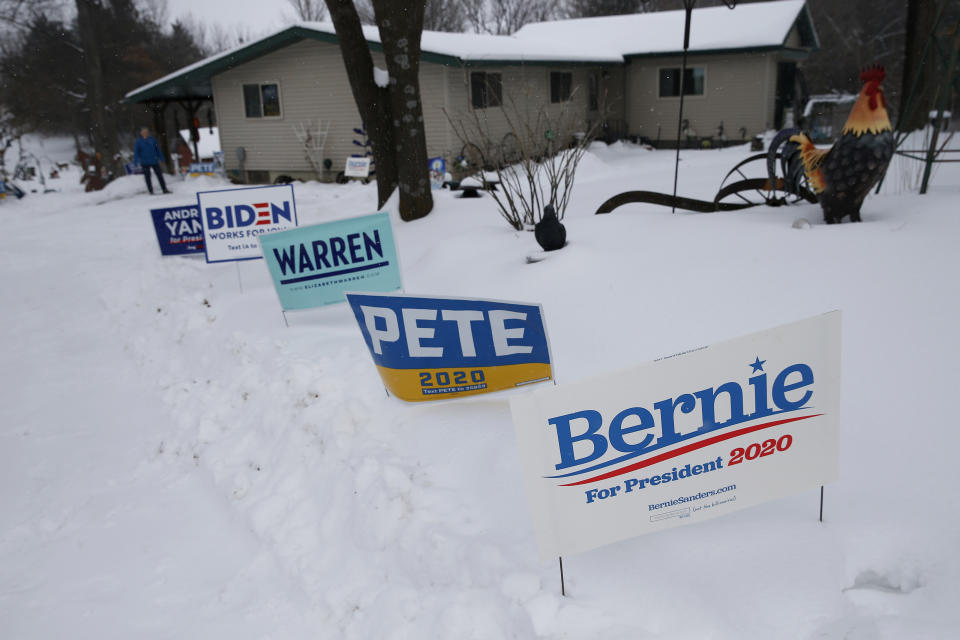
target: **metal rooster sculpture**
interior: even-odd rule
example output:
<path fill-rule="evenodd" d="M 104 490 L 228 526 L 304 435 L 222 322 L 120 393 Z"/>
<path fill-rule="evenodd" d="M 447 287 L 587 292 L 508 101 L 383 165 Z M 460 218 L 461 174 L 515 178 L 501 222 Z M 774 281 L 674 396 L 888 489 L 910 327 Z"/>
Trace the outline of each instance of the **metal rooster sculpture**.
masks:
<path fill-rule="evenodd" d="M 864 198 L 885 172 L 895 149 L 895 143 L 884 94 L 881 84 L 885 76 L 884 68 L 877 66 L 862 71 L 860 80 L 865 83 L 849 115 L 840 137 L 830 149 L 817 149 L 807 134 L 797 129 L 787 129 L 778 133 L 768 150 L 768 173 L 771 180 L 775 179 L 774 167 L 777 150 L 783 143 L 783 150 L 780 155 L 784 176 L 784 189 L 793 194 L 801 187 L 800 172 L 805 176 L 811 190 L 816 194 L 824 213 L 824 219 L 827 224 L 839 223 L 846 215 L 855 223 L 861 220 L 860 211 Z"/>

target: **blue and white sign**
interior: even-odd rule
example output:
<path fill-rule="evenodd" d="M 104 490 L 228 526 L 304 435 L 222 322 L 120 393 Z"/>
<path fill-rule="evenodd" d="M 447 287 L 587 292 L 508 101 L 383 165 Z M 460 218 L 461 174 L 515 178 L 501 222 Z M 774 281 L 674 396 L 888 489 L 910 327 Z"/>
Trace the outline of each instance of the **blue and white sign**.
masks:
<path fill-rule="evenodd" d="M 446 178 L 446 170 L 445 159 L 442 157 L 434 157 L 428 159 L 428 167 L 431 185 L 431 189 L 441 189 Z"/>
<path fill-rule="evenodd" d="M 196 193 L 200 210 L 207 263 L 255 259 L 263 257 L 257 239 L 262 234 L 288 230 L 297 226 L 297 217 L 292 184 L 259 187 L 239 188 Z"/>
<path fill-rule="evenodd" d="M 198 254 L 204 251 L 203 231 L 199 208 L 195 205 L 183 205 L 185 206 L 150 209 L 150 211 L 160 249 L 162 255 L 173 255 Z"/>
<path fill-rule="evenodd" d="M 838 478 L 839 456 L 840 312 L 834 312 L 656 361 L 646 365 L 572 385 L 545 388 L 510 401 L 538 543 L 544 559 L 575 553 L 646 533 L 705 520 L 826 484 Z"/>
<path fill-rule="evenodd" d="M 218 167 L 216 162 L 195 162 L 190 164 L 189 169 L 189 174 L 199 175 L 201 174 L 212 175 L 217 171 Z"/>
<path fill-rule="evenodd" d="M 347 177 L 367 178 L 370 174 L 371 157 L 350 156 L 346 160 L 344 174 Z"/>
<path fill-rule="evenodd" d="M 388 213 L 377 213 L 328 223 L 300 227 L 286 231 L 258 236 L 260 244 L 283 310 L 303 309 L 344 302 L 344 291 L 390 292 L 402 288 L 396 248 Z"/>
<path fill-rule="evenodd" d="M 444 399 L 515 388 L 552 379 L 552 366 L 542 308 L 538 305 L 487 300 L 347 293 L 347 297 L 376 366 L 387 389 L 398 398 L 411 402 Z"/>

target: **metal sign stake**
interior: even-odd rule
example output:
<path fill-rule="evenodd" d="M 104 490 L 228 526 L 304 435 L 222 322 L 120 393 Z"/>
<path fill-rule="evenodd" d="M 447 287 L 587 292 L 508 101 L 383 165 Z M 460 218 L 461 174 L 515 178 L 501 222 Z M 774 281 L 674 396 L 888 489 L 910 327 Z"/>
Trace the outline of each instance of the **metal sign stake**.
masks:
<path fill-rule="evenodd" d="M 562 556 L 560 556 L 559 559 L 560 578 L 561 586 L 561 595 L 565 597 L 566 595 L 565 590 L 565 586 L 563 566 Z"/>

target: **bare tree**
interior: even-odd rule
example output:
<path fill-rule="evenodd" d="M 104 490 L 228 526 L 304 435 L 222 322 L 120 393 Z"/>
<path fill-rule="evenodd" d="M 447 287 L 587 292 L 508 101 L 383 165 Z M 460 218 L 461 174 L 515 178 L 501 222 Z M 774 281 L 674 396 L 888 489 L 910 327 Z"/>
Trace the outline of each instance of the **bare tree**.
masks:
<path fill-rule="evenodd" d="M 89 137 L 104 166 L 112 168 L 117 174 L 119 169 L 117 131 L 115 124 L 108 111 L 111 107 L 107 102 L 100 44 L 97 31 L 97 25 L 103 9 L 97 0 L 75 0 L 77 12 L 77 30 L 82 48 L 87 91 L 85 105 L 90 110 Z"/>
<path fill-rule="evenodd" d="M 473 30 L 479 33 L 487 33 L 501 35 L 511 34 L 527 23 L 545 21 L 560 17 L 562 12 L 558 0 L 464 0 L 464 8 L 468 22 Z"/>
<path fill-rule="evenodd" d="M 654 9 L 655 0 L 568 0 L 566 4 L 565 15 L 570 18 L 608 16 L 641 13 Z"/>
<path fill-rule="evenodd" d="M 208 56 L 234 48 L 243 43 L 254 39 L 253 31 L 247 26 L 237 23 L 230 28 L 221 23 L 205 23 L 189 15 L 179 19 L 179 22 L 199 48 L 203 55 Z"/>
<path fill-rule="evenodd" d="M 59 3 L 55 0 L 0 0 L 0 35 L 3 28 L 15 30 L 26 29 L 34 18 L 44 14 L 49 17 L 56 16 L 60 11 Z"/>
<path fill-rule="evenodd" d="M 373 0 L 374 13 L 389 77 L 387 83 L 377 82 L 371 51 L 363 33 L 359 14 L 352 0 L 325 0 L 335 29 L 354 99 L 371 143 L 372 151 L 377 170 L 378 206 L 383 206 L 395 188 L 399 188 L 399 212 L 402 219 L 411 220 L 426 216 L 432 209 L 433 203 L 429 180 L 423 116 L 419 84 L 420 40 L 423 28 L 425 1 L 400 3 L 389 0 Z"/>
<path fill-rule="evenodd" d="M 907 14 L 904 64 L 899 106 L 901 111 L 897 128 L 902 131 L 911 131 L 924 127 L 928 121 L 928 113 L 933 107 L 938 78 L 935 77 L 935 47 L 928 47 L 929 39 L 933 33 L 939 8 L 937 2 L 909 0 L 907 7 Z M 911 102 L 908 112 L 904 112 L 908 98 Z"/>
<path fill-rule="evenodd" d="M 372 0 L 354 0 L 354 4 L 360 20 L 363 25 L 372 25 L 376 24 Z"/>
<path fill-rule="evenodd" d="M 465 5 L 465 0 L 426 0 L 424 14 L 424 30 L 454 32 L 462 32 L 467 25 L 467 15 Z M 373 26 L 376 22 L 372 0 L 355 0 L 354 4 L 362 24 Z"/>
<path fill-rule="evenodd" d="M 287 0 L 295 12 L 297 17 L 303 21 L 323 21 L 327 16 L 326 8 L 322 0 Z"/>
<path fill-rule="evenodd" d="M 899 104 L 899 89 L 902 75 L 903 47 L 906 24 L 906 4 L 901 0 L 847 0 L 843 3 L 832 0 L 808 0 L 810 11 L 815 20 L 822 48 L 813 54 L 801 65 L 811 93 L 824 93 L 834 90 L 857 92 L 860 88 L 859 73 L 862 68 L 874 64 L 884 65 L 887 72 L 887 98 L 894 104 Z"/>
<path fill-rule="evenodd" d="M 467 16 L 463 0 L 427 0 L 425 8 L 424 30 L 451 32 L 463 32 L 467 24 Z"/>
<path fill-rule="evenodd" d="M 306 159 L 313 169 L 317 180 L 321 180 L 323 173 L 323 153 L 331 124 L 329 120 L 325 122 L 319 118 L 314 126 L 312 119 L 292 125 L 294 134 L 304 150 Z"/>
<path fill-rule="evenodd" d="M 163 26 L 167 24 L 169 20 L 169 7 L 168 0 L 138 0 L 137 4 L 141 16 L 153 22 L 154 24 Z"/>

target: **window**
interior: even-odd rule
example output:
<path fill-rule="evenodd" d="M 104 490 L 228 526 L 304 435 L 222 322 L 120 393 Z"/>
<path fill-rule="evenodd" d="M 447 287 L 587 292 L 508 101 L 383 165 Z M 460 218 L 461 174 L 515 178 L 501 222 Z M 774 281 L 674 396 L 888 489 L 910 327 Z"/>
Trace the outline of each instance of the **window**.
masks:
<path fill-rule="evenodd" d="M 243 97 L 246 117 L 250 118 L 271 117 L 281 117 L 279 86 L 275 83 L 264 83 L 262 84 L 243 84 Z"/>
<path fill-rule="evenodd" d="M 557 103 L 570 100 L 572 92 L 572 72 L 550 72 L 550 83 L 551 103 Z"/>
<path fill-rule="evenodd" d="M 593 72 L 588 75 L 588 109 L 591 111 L 597 111 L 599 107 L 600 72 Z"/>
<path fill-rule="evenodd" d="M 661 68 L 659 72 L 659 97 L 680 97 L 680 68 Z M 705 83 L 705 69 L 700 67 L 687 68 L 684 77 L 684 95 L 704 95 Z"/>
<path fill-rule="evenodd" d="M 502 81 L 501 74 L 497 73 L 477 72 L 471 72 L 471 84 L 472 104 L 474 108 L 483 108 L 499 106 L 502 104 Z"/>

